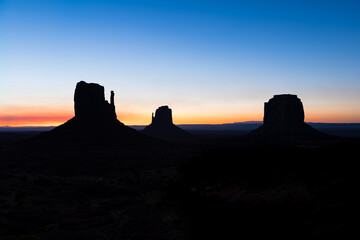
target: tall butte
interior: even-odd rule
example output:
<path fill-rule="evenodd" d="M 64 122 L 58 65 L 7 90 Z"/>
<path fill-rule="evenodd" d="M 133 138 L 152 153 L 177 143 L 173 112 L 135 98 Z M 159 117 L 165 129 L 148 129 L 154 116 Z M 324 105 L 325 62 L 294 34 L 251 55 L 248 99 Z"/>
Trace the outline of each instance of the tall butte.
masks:
<path fill-rule="evenodd" d="M 282 94 L 280 95 L 274 95 L 269 101 L 264 103 L 264 118 L 263 125 L 249 134 L 249 136 L 261 139 L 278 140 L 286 142 L 289 141 L 305 141 L 317 138 L 324 138 L 326 135 L 314 129 L 309 125 L 304 122 L 304 117 L 305 117 L 303 105 L 301 101 L 296 95 L 288 94 Z"/>
<path fill-rule="evenodd" d="M 76 84 L 74 99 L 74 104 L 75 116 L 63 124 L 50 131 L 43 134 L 39 137 L 47 140 L 51 139 L 58 143 L 64 144 L 68 143 L 78 145 L 94 144 L 101 145 L 118 145 L 138 144 L 144 141 L 148 141 L 149 138 L 137 131 L 124 125 L 124 124 L 117 119 L 114 100 L 114 91 L 111 91 L 110 100 L 110 104 L 105 98 L 104 91 L 104 87 L 95 83 L 88 83 L 81 81 Z"/>
<path fill-rule="evenodd" d="M 153 137 L 161 139 L 170 140 L 178 140 L 187 138 L 191 136 L 190 133 L 187 132 L 173 124 L 172 111 L 168 106 L 162 106 L 155 110 L 155 117 L 153 112 L 152 114 L 152 121 L 150 125 L 146 126 L 144 130 L 142 132 L 147 135 Z"/>
<path fill-rule="evenodd" d="M 83 81 L 77 83 L 74 96 L 74 100 L 75 118 L 87 121 L 113 121 L 117 119 L 115 110 L 114 97 L 114 91 L 111 91 L 110 102 L 109 104 L 105 99 L 104 92 L 104 87 L 98 84 L 94 83 L 87 83 Z"/>
<path fill-rule="evenodd" d="M 272 127 L 277 126 L 279 127 L 284 126 L 291 127 L 300 126 L 304 124 L 304 112 L 303 105 L 300 99 L 296 95 L 286 94 L 280 95 L 274 95 L 274 97 L 264 104 L 264 126 L 268 126 Z"/>

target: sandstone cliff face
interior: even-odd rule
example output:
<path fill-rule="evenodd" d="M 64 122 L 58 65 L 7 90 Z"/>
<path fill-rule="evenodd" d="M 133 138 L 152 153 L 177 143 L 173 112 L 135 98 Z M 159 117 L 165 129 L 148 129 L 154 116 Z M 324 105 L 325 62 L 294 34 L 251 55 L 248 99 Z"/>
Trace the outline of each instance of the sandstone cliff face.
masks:
<path fill-rule="evenodd" d="M 87 83 L 82 81 L 77 83 L 75 91 L 74 98 L 75 117 L 80 119 L 103 120 L 116 120 L 116 115 L 114 101 L 114 93 L 115 92 L 111 91 L 111 102 L 109 103 L 105 100 L 104 91 L 104 87 L 98 84 L 94 83 Z"/>
<path fill-rule="evenodd" d="M 308 142 L 313 140 L 327 137 L 326 135 L 314 129 L 309 125 L 304 122 L 304 111 L 302 102 L 296 95 L 286 94 L 276 95 L 264 104 L 264 122 L 262 126 L 248 134 L 252 138 L 260 142 L 264 140 L 269 141 L 278 141 L 286 143 L 291 142 Z"/>
<path fill-rule="evenodd" d="M 304 111 L 302 103 L 300 99 L 296 95 L 286 94 L 281 95 L 274 95 L 274 97 L 264 104 L 264 125 L 268 125 L 273 126 L 271 125 L 292 124 L 304 124 Z"/>
<path fill-rule="evenodd" d="M 155 112 L 155 117 L 153 114 L 152 119 L 152 124 L 155 125 L 171 125 L 173 124 L 172 115 L 172 110 L 167 106 L 160 106 Z"/>
<path fill-rule="evenodd" d="M 167 106 L 160 106 L 155 112 L 155 117 L 153 113 L 152 118 L 152 123 L 146 127 L 145 128 L 142 132 L 147 135 L 153 137 L 161 139 L 171 140 L 188 138 L 190 135 L 189 133 L 185 131 L 173 124 L 172 114 L 172 110 Z"/>

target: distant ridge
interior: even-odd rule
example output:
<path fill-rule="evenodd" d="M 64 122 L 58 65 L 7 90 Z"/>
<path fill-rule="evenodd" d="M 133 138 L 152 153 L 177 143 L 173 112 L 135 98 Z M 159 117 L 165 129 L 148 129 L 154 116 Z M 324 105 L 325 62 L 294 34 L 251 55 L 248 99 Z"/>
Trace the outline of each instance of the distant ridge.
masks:
<path fill-rule="evenodd" d="M 242 128 L 246 125 L 258 126 L 262 125 L 263 121 L 247 121 L 243 122 L 239 122 L 218 124 L 178 124 L 177 126 L 185 130 L 200 130 L 205 129 L 217 131 L 222 129 L 231 130 L 235 130 L 238 128 Z M 304 122 L 317 129 L 325 129 L 329 130 L 334 129 L 355 129 L 360 128 L 360 123 L 338 123 L 316 122 Z M 26 131 L 49 131 L 57 127 L 55 126 L 22 126 L 18 127 L 10 126 L 0 126 L 0 132 Z M 139 131 L 145 128 L 148 125 L 126 125 L 129 127 L 135 129 Z M 251 126 L 248 128 L 252 128 Z"/>
<path fill-rule="evenodd" d="M 41 132 L 45 131 L 49 131 L 55 128 L 55 126 L 24 126 L 18 127 L 4 126 L 0 126 L 0 132 L 21 132 L 34 131 Z"/>
<path fill-rule="evenodd" d="M 194 134 L 199 131 L 218 132 L 225 131 L 229 133 L 230 135 L 232 131 L 235 136 L 240 130 L 243 135 L 253 130 L 262 125 L 262 121 L 251 121 L 249 122 L 240 122 L 220 124 L 182 124 L 176 125 L 182 129 L 191 132 Z M 360 123 L 336 123 L 314 122 L 305 122 L 312 127 L 325 133 L 337 136 L 352 137 L 356 137 L 360 138 Z M 3 132 L 44 132 L 49 131 L 55 128 L 55 126 L 40 127 L 36 126 L 20 127 L 0 126 L 0 133 Z M 131 125 L 127 127 L 129 127 L 138 131 L 143 130 L 147 125 Z"/>

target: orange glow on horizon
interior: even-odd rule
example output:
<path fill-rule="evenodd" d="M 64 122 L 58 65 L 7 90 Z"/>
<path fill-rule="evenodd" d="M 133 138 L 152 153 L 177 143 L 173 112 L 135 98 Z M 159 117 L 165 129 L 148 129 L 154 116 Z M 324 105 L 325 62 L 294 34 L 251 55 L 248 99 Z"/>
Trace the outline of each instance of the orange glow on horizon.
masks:
<path fill-rule="evenodd" d="M 68 120 L 73 116 L 58 114 L 52 114 L 50 115 L 14 115 L 0 116 L 0 126 L 9 126 L 13 127 L 24 126 L 57 126 L 62 124 Z"/>
<path fill-rule="evenodd" d="M 0 126 L 9 126 L 13 127 L 28 126 L 57 126 L 63 124 L 75 115 L 65 112 L 59 112 L 57 113 L 53 112 L 51 113 L 39 113 L 37 114 L 21 113 L 9 115 L 0 115 Z M 220 115 L 221 116 L 191 115 L 193 116 L 185 115 L 173 115 L 173 122 L 176 124 L 219 124 L 252 121 L 262 121 L 263 116 L 258 114 L 259 115 L 236 116 L 238 115 Z M 148 125 L 151 121 L 151 115 L 149 118 L 149 114 L 131 114 L 127 115 L 123 113 L 118 115 L 119 122 L 120 121 L 127 125 Z M 346 119 L 342 116 L 330 115 L 325 116 L 323 115 L 315 115 L 306 117 L 305 122 L 317 122 L 340 123 L 360 122 L 360 119 Z"/>
<path fill-rule="evenodd" d="M 0 110 L 0 126 L 9 126 L 13 127 L 26 126 L 57 126 L 63 124 L 74 116 L 73 109 L 66 106 L 50 108 L 45 107 L 15 106 L 3 108 Z M 252 121 L 262 121 L 263 117 L 263 112 L 249 111 L 252 109 L 249 109 L 247 114 L 235 113 L 231 111 L 221 110 L 210 112 L 205 111 L 197 112 L 193 110 L 185 111 L 173 111 L 173 122 L 176 124 L 219 124 Z M 347 111 L 342 112 L 338 110 L 333 112 L 323 110 L 309 109 L 308 113 L 305 114 L 305 122 L 312 122 L 345 123 L 360 123 L 360 114 L 357 115 Z M 151 122 L 151 114 L 142 111 L 135 112 L 133 111 L 126 111 L 117 112 L 117 119 L 127 125 L 149 125 Z"/>
<path fill-rule="evenodd" d="M 0 113 L 0 126 L 9 126 L 13 127 L 24 126 L 56 126 L 60 125 L 73 117 L 73 113 L 71 111 L 63 110 L 68 108 L 59 107 L 55 107 L 50 109 L 46 107 L 36 106 L 33 107 L 29 106 L 10 106 L 3 109 Z"/>
<path fill-rule="evenodd" d="M 262 121 L 262 116 L 254 114 L 243 115 L 241 114 L 235 115 L 237 114 L 231 114 L 207 115 L 203 114 L 205 115 L 174 115 L 173 118 L 173 122 L 176 124 L 216 124 L 233 123 L 237 122 L 254 121 Z"/>

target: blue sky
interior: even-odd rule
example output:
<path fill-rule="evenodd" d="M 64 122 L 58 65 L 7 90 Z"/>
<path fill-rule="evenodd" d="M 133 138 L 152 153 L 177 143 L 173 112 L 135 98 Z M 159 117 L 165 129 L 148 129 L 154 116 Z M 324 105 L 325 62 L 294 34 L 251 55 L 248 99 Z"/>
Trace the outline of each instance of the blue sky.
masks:
<path fill-rule="evenodd" d="M 261 120 L 263 113 L 263 103 L 275 94 L 284 93 L 297 94 L 303 101 L 307 120 L 330 122 L 360 122 L 360 1 L 165 1 L 74 1 L 0 0 L 0 114 L 21 118 L 22 111 L 35 115 L 54 110 L 72 114 L 74 88 L 77 81 L 97 82 L 105 87 L 107 96 L 111 90 L 115 90 L 115 100 L 119 119 L 128 124 L 146 124 L 151 118 L 151 114 L 158 106 L 168 104 L 173 110 L 176 123 L 224 122 L 254 120 Z"/>

